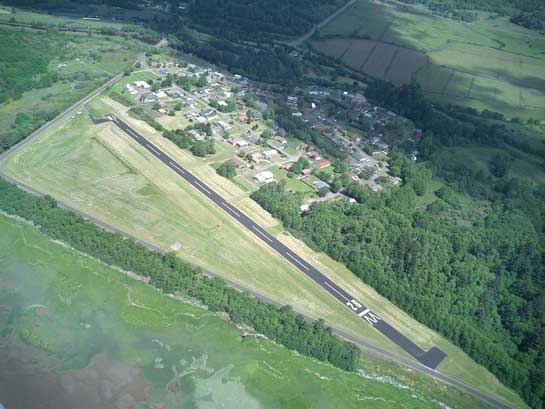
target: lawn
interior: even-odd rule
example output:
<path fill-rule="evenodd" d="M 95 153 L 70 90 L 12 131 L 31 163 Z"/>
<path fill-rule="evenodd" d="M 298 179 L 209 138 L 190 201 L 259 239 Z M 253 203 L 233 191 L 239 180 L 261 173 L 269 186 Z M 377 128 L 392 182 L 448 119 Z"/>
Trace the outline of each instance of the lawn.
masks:
<path fill-rule="evenodd" d="M 140 146 L 110 124 L 95 125 L 83 114 L 48 131 L 0 164 L 3 171 L 123 230 L 166 249 L 176 242 L 181 243 L 180 256 L 281 302 L 293 305 L 297 310 L 314 317 L 322 317 L 329 323 L 399 354 L 405 354 L 340 304 L 238 224 L 159 162 Z M 301 242 L 280 231 L 277 222 L 248 197 L 247 193 L 235 184 L 217 174 L 205 161 L 179 149 L 144 123 L 128 116 L 124 107 L 104 97 L 101 102 L 111 106 L 113 111 L 228 200 L 274 234 L 364 303 L 379 313 L 398 329 L 424 348 L 437 345 L 449 355 L 439 369 L 489 393 L 520 403 L 515 394 L 504 387 L 490 374 L 472 361 L 460 350 L 435 333 L 412 319 L 359 280 L 343 266 L 322 254 L 317 254 Z"/>

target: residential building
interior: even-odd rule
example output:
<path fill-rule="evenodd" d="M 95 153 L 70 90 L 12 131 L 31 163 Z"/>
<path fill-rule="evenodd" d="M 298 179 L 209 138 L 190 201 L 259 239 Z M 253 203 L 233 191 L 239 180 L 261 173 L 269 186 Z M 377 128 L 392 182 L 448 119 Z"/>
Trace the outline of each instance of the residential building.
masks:
<path fill-rule="evenodd" d="M 316 190 L 320 190 L 324 188 L 329 188 L 330 186 L 329 184 L 320 180 L 318 181 L 313 182 L 313 186 L 314 186 Z"/>
<path fill-rule="evenodd" d="M 264 158 L 269 160 L 278 155 L 278 151 L 275 150 L 275 149 L 271 149 L 263 152 L 263 156 Z"/>
<path fill-rule="evenodd" d="M 323 160 L 316 163 L 316 167 L 319 169 L 321 169 L 329 167 L 331 164 L 332 163 L 328 160 Z"/>
<path fill-rule="evenodd" d="M 269 183 L 274 182 L 274 175 L 269 171 L 264 171 L 262 172 L 257 174 L 252 177 L 258 182 L 261 183 Z"/>

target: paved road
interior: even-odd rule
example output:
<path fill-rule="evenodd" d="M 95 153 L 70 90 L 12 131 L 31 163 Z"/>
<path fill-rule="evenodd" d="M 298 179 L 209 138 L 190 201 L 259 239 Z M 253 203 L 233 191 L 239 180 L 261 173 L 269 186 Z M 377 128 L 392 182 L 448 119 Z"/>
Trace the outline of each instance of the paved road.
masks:
<path fill-rule="evenodd" d="M 447 355 L 435 346 L 428 351 L 423 350 L 364 305 L 295 253 L 239 210 L 229 203 L 204 183 L 163 152 L 156 146 L 116 116 L 112 114 L 107 117 L 123 131 L 190 184 L 220 207 L 259 238 L 271 247 L 289 262 L 305 274 L 370 325 L 375 328 L 425 366 L 435 369 Z"/>

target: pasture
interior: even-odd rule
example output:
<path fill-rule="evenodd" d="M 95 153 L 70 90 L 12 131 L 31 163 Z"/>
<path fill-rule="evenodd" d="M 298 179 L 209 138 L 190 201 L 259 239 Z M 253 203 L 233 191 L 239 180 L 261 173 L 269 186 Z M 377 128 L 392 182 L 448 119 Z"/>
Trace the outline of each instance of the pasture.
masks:
<path fill-rule="evenodd" d="M 510 117 L 545 119 L 545 38 L 508 22 L 506 18 L 483 13 L 479 15 L 480 19 L 473 23 L 464 23 L 432 15 L 426 8 L 394 3 L 376 3 L 365 0 L 359 0 L 320 31 L 311 41 L 312 47 L 319 52 L 340 60 L 353 70 L 400 85 L 416 80 L 431 98 L 446 103 L 453 102 L 478 108 L 499 111 Z"/>

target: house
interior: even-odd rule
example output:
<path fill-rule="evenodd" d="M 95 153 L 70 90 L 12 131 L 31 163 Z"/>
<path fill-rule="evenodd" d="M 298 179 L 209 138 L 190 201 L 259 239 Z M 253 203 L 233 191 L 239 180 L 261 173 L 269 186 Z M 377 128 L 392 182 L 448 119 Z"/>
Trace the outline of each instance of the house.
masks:
<path fill-rule="evenodd" d="M 256 143 L 261 139 L 260 135 L 251 133 L 250 134 L 246 134 L 246 139 L 251 143 Z"/>
<path fill-rule="evenodd" d="M 206 118 L 200 115 L 197 115 L 195 119 L 198 121 L 196 122 L 202 123 L 206 122 Z"/>
<path fill-rule="evenodd" d="M 283 145 L 287 143 L 287 142 L 284 138 L 279 135 L 275 135 L 273 138 L 273 140 L 275 140 L 277 142 L 281 143 Z"/>
<path fill-rule="evenodd" d="M 223 107 L 227 107 L 228 106 L 227 102 L 226 102 L 222 100 L 220 100 L 219 102 L 218 100 L 218 105 Z"/>
<path fill-rule="evenodd" d="M 332 163 L 328 160 L 323 160 L 316 163 L 316 167 L 319 169 L 321 169 L 329 167 L 331 164 Z"/>
<path fill-rule="evenodd" d="M 312 175 L 312 170 L 310 169 L 303 169 L 301 173 L 302 174 L 301 179 L 308 177 Z"/>
<path fill-rule="evenodd" d="M 278 151 L 277 151 L 274 149 L 269 149 L 271 150 L 264 151 L 262 154 L 264 158 L 269 160 L 278 155 Z"/>
<path fill-rule="evenodd" d="M 313 150 L 307 153 L 307 155 L 309 158 L 319 160 L 321 158 L 318 152 Z"/>
<path fill-rule="evenodd" d="M 157 97 L 153 94 L 149 93 L 147 93 L 140 96 L 139 101 L 143 103 L 153 103 L 157 101 Z"/>
<path fill-rule="evenodd" d="M 304 204 L 300 206 L 300 212 L 303 213 L 308 212 L 310 209 L 310 205 L 308 204 Z"/>
<path fill-rule="evenodd" d="M 162 108 L 161 108 L 157 111 L 160 113 L 164 115 L 167 115 L 169 113 L 168 109 Z"/>
<path fill-rule="evenodd" d="M 166 98 L 167 96 L 167 95 L 164 91 L 160 90 L 156 92 L 155 91 L 155 95 L 158 97 L 156 98 Z"/>
<path fill-rule="evenodd" d="M 299 147 L 299 146 L 291 142 L 287 142 L 285 145 L 286 148 L 294 149 L 298 149 Z"/>
<path fill-rule="evenodd" d="M 188 131 L 188 135 L 192 137 L 193 138 L 198 141 L 202 141 L 205 139 L 204 135 L 200 134 L 197 130 L 193 129 L 192 129 Z"/>
<path fill-rule="evenodd" d="M 130 84 L 126 84 L 124 88 L 125 91 L 130 93 L 131 94 L 135 94 L 139 92 Z"/>
<path fill-rule="evenodd" d="M 251 154 L 251 160 L 256 163 L 259 163 L 261 161 L 262 157 L 262 156 L 259 152 L 255 152 Z"/>
<path fill-rule="evenodd" d="M 165 75 L 169 73 L 169 70 L 166 68 L 160 68 L 159 71 L 160 74 Z"/>
<path fill-rule="evenodd" d="M 316 190 L 320 190 L 324 188 L 330 188 L 330 185 L 327 183 L 320 180 L 318 181 L 313 182 L 313 186 L 314 186 Z"/>
<path fill-rule="evenodd" d="M 211 108 L 207 108 L 201 112 L 201 115 L 205 117 L 210 120 L 217 118 L 217 112 Z"/>
<path fill-rule="evenodd" d="M 391 183 L 396 186 L 400 184 L 402 180 L 400 179 L 402 178 L 396 177 L 392 177 L 391 179 Z"/>
<path fill-rule="evenodd" d="M 239 120 L 242 122 L 247 122 L 248 120 L 249 119 L 247 114 L 245 113 L 243 113 L 239 115 Z"/>
<path fill-rule="evenodd" d="M 246 140 L 240 139 L 241 140 L 237 140 L 232 144 L 235 146 L 239 148 L 245 148 L 249 146 L 249 144 Z"/>
<path fill-rule="evenodd" d="M 242 169 L 247 167 L 246 163 L 239 158 L 237 157 L 235 157 L 231 160 L 237 169 Z"/>
<path fill-rule="evenodd" d="M 133 82 L 133 84 L 136 88 L 149 89 L 151 86 L 147 82 L 143 81 L 137 81 Z"/>
<path fill-rule="evenodd" d="M 219 122 L 218 120 L 218 125 L 224 130 L 228 130 L 232 127 L 227 123 L 225 122 L 220 120 Z"/>
<path fill-rule="evenodd" d="M 257 174 L 252 177 L 258 182 L 261 183 L 269 183 L 274 182 L 274 175 L 269 171 L 264 171 L 262 172 Z"/>

